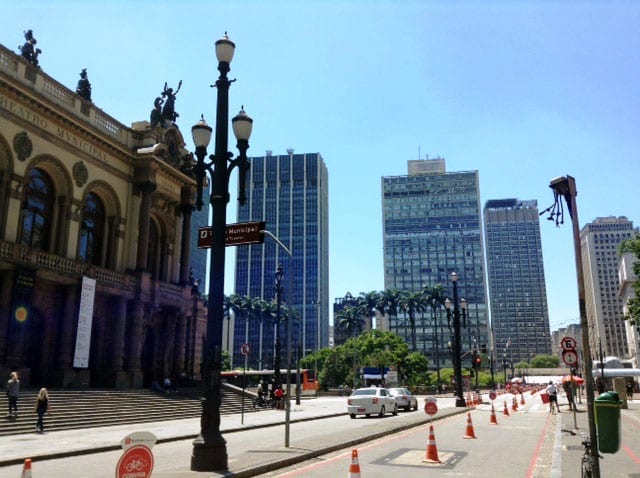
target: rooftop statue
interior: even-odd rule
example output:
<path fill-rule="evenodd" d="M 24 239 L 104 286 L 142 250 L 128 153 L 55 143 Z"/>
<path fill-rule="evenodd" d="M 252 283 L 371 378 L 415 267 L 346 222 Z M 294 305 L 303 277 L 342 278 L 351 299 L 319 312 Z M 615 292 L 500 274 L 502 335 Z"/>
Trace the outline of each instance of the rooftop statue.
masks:
<path fill-rule="evenodd" d="M 83 98 L 88 101 L 91 101 L 91 85 L 87 77 L 87 72 L 86 68 L 83 68 L 80 74 L 81 79 L 79 80 L 77 85 L 76 92 Z"/>
<path fill-rule="evenodd" d="M 163 107 L 162 112 L 162 119 L 173 124 L 179 115 L 175 111 L 175 100 L 176 96 L 180 89 L 182 84 L 182 80 L 180 80 L 177 88 L 175 93 L 172 88 L 167 88 L 167 83 L 165 82 L 164 90 L 162 93 L 162 97 L 165 98 Z"/>
<path fill-rule="evenodd" d="M 39 67 L 38 57 L 42 50 L 33 46 L 37 44 L 36 40 L 33 36 L 33 30 L 29 30 L 24 33 L 26 42 L 20 48 L 21 55 L 34 66 Z"/>

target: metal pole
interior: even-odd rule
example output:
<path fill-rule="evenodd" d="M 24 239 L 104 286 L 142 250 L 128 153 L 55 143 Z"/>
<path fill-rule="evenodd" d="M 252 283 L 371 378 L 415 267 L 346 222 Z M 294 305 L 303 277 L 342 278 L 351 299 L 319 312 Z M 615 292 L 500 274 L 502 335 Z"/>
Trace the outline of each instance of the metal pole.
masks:
<path fill-rule="evenodd" d="M 586 393 L 589 430 L 591 445 L 591 449 L 593 460 L 593 478 L 600 478 L 600 472 L 598 446 L 594 412 L 594 380 L 592 372 L 592 362 L 589 333 L 589 326 L 586 313 L 584 279 L 582 263 L 579 223 L 576 198 L 577 194 L 575 179 L 570 175 L 551 180 L 550 187 L 558 195 L 563 196 L 567 204 L 572 222 L 572 225 L 578 292 L 580 320 L 582 332 Z"/>
<path fill-rule="evenodd" d="M 452 272 L 453 290 L 453 306 L 454 310 L 453 314 L 454 336 L 454 372 L 456 383 L 456 407 L 466 407 L 466 403 L 463 396 L 462 372 L 461 367 L 462 363 L 461 356 L 461 342 L 460 319 L 460 312 L 458 300 L 457 279 L 457 275 Z"/>
<path fill-rule="evenodd" d="M 205 387 L 202 402 L 201 430 L 199 436 L 194 440 L 191 461 L 191 469 L 195 471 L 205 471 L 226 470 L 228 461 L 226 443 L 220 431 L 220 413 L 221 391 L 220 375 L 222 362 L 221 354 L 224 313 L 223 303 L 224 296 L 225 252 L 226 208 L 229 197 L 227 164 L 228 158 L 228 95 L 230 83 L 227 76 L 231 66 L 226 62 L 219 62 L 220 77 L 216 82 L 217 96 L 215 153 L 213 157 L 212 188 L 210 199 L 213 212 L 212 230 L 213 234 L 210 256 L 209 298 L 207 318 L 206 345 L 203 356 L 203 378 Z M 206 155 L 206 149 L 198 147 L 195 152 L 199 160 Z"/>

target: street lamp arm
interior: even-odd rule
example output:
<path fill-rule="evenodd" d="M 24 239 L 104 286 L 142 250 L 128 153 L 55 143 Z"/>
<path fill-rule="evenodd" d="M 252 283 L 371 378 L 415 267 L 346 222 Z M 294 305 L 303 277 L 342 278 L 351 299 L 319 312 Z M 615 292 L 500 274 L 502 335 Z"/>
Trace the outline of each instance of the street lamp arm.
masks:
<path fill-rule="evenodd" d="M 272 238 L 281 248 L 285 250 L 290 257 L 292 257 L 292 253 L 291 252 L 274 234 L 267 230 L 262 230 L 258 232 L 262 233 L 260 234 L 265 234 Z"/>

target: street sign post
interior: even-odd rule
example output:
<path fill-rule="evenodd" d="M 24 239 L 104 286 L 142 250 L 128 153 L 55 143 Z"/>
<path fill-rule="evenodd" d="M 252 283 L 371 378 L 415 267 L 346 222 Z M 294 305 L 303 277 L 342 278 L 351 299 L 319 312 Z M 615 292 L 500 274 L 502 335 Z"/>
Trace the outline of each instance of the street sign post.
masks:
<path fill-rule="evenodd" d="M 248 355 L 250 352 L 250 345 L 247 343 L 245 343 L 241 345 L 241 351 L 242 355 Z"/>
<path fill-rule="evenodd" d="M 264 240 L 264 235 L 261 231 L 265 230 L 266 224 L 265 220 L 264 221 L 254 222 L 239 223 L 226 225 L 225 246 L 232 246 L 254 244 L 261 244 Z M 198 229 L 198 248 L 211 248 L 213 239 L 213 227 L 207 226 Z"/>
<path fill-rule="evenodd" d="M 575 350 L 577 345 L 577 344 L 576 340 L 572 337 L 568 336 L 566 336 L 561 339 L 561 343 L 560 344 L 562 349 L 565 350 Z"/>
<path fill-rule="evenodd" d="M 489 396 L 490 400 L 495 400 L 497 396 L 495 391 L 491 390 L 493 391 L 490 391 Z"/>
<path fill-rule="evenodd" d="M 125 450 L 125 451 L 117 463 L 116 472 L 116 478 L 125 478 L 129 477 L 144 478 L 150 478 L 154 464 L 154 459 L 151 451 L 146 445 L 135 445 Z"/>
<path fill-rule="evenodd" d="M 570 367 L 574 367 L 577 364 L 578 360 L 578 356 L 576 351 L 574 350 L 563 350 L 562 355 L 562 359 L 566 365 Z"/>

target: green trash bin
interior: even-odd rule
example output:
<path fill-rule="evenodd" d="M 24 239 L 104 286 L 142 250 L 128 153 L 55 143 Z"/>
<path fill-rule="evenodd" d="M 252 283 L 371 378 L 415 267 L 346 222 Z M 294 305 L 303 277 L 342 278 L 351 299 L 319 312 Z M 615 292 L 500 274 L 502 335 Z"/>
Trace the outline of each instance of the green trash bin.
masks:
<path fill-rule="evenodd" d="M 615 453 L 619 451 L 621 438 L 621 413 L 620 411 L 622 403 L 617 392 L 610 391 L 600 394 L 594 401 L 594 412 L 597 429 L 599 451 L 603 453 Z"/>

